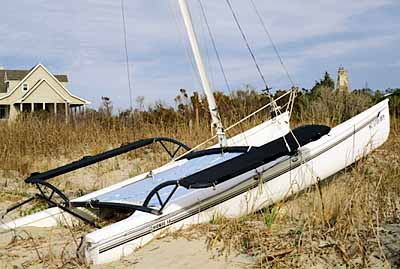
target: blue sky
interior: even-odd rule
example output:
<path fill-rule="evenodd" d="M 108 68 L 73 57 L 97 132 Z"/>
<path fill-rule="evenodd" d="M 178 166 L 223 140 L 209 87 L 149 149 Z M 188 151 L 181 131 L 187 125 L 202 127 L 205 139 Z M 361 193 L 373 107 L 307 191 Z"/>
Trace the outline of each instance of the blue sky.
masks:
<path fill-rule="evenodd" d="M 400 54 L 398 45 L 400 41 L 400 0 L 309 0 L 303 1 L 285 0 L 275 1 L 255 0 L 292 76 L 300 87 L 311 87 L 327 70 L 335 77 L 340 64 L 349 71 L 351 88 L 361 88 L 367 83 L 372 89 L 384 89 L 390 87 L 400 87 Z M 45 65 L 51 72 L 68 74 L 70 82 L 69 87 L 72 92 L 91 101 L 94 108 L 98 107 L 101 96 L 110 96 L 116 108 L 123 109 L 129 107 L 129 95 L 125 61 L 124 44 L 120 0 L 59 1 L 41 0 L 13 0 L 2 4 L 0 31 L 0 65 L 10 69 L 28 69 L 39 62 Z M 176 0 L 125 0 L 128 44 L 133 90 L 133 104 L 138 96 L 144 96 L 147 104 L 159 100 L 171 105 L 180 88 L 187 88 L 189 92 L 201 88 L 197 75 L 193 69 L 191 54 Z M 202 0 L 220 53 L 231 88 L 236 89 L 248 84 L 261 88 L 262 84 L 224 0 Z M 248 0 L 231 0 L 268 83 L 274 89 L 291 87 Z M 198 0 L 188 0 L 205 62 L 214 89 L 227 91 L 218 66 L 201 15 Z"/>

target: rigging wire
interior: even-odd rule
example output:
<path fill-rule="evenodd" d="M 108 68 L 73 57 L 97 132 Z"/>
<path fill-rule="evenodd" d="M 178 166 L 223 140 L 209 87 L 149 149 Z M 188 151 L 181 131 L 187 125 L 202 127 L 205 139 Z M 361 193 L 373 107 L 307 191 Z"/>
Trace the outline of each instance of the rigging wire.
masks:
<path fill-rule="evenodd" d="M 270 98 L 272 98 L 270 94 L 269 93 L 269 88 L 264 76 L 259 65 L 258 64 L 255 56 L 250 46 L 246 36 L 239 22 L 235 12 L 231 4 L 230 0 L 226 0 L 226 2 L 231 12 L 233 17 L 245 43 L 248 50 L 252 58 L 258 72 L 265 86 L 265 90 L 267 91 Z"/>
<path fill-rule="evenodd" d="M 204 6 L 201 0 L 198 0 L 202 15 L 204 19 L 209 36 L 212 43 L 213 48 L 217 58 L 218 63 L 226 85 L 228 91 L 230 95 L 232 94 L 231 90 L 225 71 L 221 58 L 216 45 L 215 39 L 214 37 L 210 26 L 208 20 L 205 10 Z M 238 113 L 237 107 L 233 106 L 234 113 Z M 245 135 L 244 138 L 246 145 L 250 145 L 249 144 Z M 243 133 L 244 131 L 243 126 L 239 125 L 242 131 Z"/>
<path fill-rule="evenodd" d="M 168 7 L 170 12 L 173 16 L 175 25 L 179 33 L 181 44 L 185 51 L 187 61 L 188 61 L 191 67 L 191 75 L 200 87 L 201 87 L 201 81 L 198 74 L 196 70 L 196 67 L 192 56 L 191 55 L 191 51 L 187 44 L 186 39 L 184 36 L 184 32 L 182 29 L 182 24 L 179 23 L 178 15 L 177 15 L 176 11 L 170 1 L 168 1 Z"/>
<path fill-rule="evenodd" d="M 212 89 L 215 89 L 215 79 L 213 69 L 213 60 L 209 50 L 211 50 L 205 33 L 206 31 L 204 24 L 205 24 L 203 15 L 200 11 L 199 16 L 200 27 L 201 33 L 199 30 L 199 36 L 198 43 L 199 41 L 199 46 L 203 48 L 200 50 L 205 52 L 205 64 L 208 76 L 209 76 L 210 84 Z M 192 26 L 195 27 L 195 25 Z"/>
<path fill-rule="evenodd" d="M 295 97 L 296 99 L 296 93 L 298 89 L 297 87 L 296 89 L 296 84 L 293 78 L 290 74 L 286 66 L 272 37 L 260 13 L 254 1 L 255 0 L 249 0 L 267 36 L 269 41 L 270 42 L 277 57 L 282 67 L 292 86 L 291 93 L 289 99 L 287 110 L 290 116 L 292 113 L 294 102 Z"/>
<path fill-rule="evenodd" d="M 280 114 L 279 108 L 274 100 L 274 99 L 270 92 L 270 88 L 269 88 L 264 76 L 259 65 L 258 64 L 254 54 L 250 47 L 249 43 L 244 33 L 233 8 L 230 2 L 230 0 L 226 0 L 227 3 L 231 11 L 233 17 L 239 30 L 241 33 L 242 37 L 246 44 L 248 50 L 251 56 L 259 74 L 265 86 L 265 90 L 264 92 L 270 100 L 270 101 L 272 105 L 272 111 L 275 115 L 276 116 Z"/>
<path fill-rule="evenodd" d="M 217 49 L 216 43 L 210 27 L 208 21 L 205 11 L 204 7 L 201 0 L 198 0 L 201 10 L 201 12 L 203 16 L 211 42 L 219 64 L 220 69 L 223 75 L 226 86 L 229 93 L 231 93 L 231 91 L 227 78 L 222 62 L 220 55 Z"/>
<path fill-rule="evenodd" d="M 121 8 L 123 27 L 124 42 L 125 50 L 125 57 L 126 63 L 127 75 L 129 91 L 129 101 L 131 113 L 133 111 L 132 98 L 132 88 L 130 74 L 129 57 L 128 53 L 127 38 L 127 34 L 125 16 L 125 11 L 124 0 L 121 0 Z"/>
<path fill-rule="evenodd" d="M 293 79 L 289 73 L 278 50 L 276 45 L 272 38 L 272 37 L 262 18 L 254 1 L 255 0 L 248 0 L 250 1 L 253 8 L 268 38 L 279 60 L 281 65 L 289 80 L 292 85 L 292 87 L 295 87 L 295 83 Z"/>

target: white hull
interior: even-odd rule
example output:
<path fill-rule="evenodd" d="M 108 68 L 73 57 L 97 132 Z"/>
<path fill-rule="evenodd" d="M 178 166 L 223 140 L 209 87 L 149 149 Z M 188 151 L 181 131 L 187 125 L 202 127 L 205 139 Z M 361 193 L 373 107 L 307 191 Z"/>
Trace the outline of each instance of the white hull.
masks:
<path fill-rule="evenodd" d="M 86 235 L 82 240 L 82 244 L 79 250 L 79 257 L 87 262 L 97 264 L 110 262 L 132 253 L 135 249 L 144 245 L 166 229 L 177 229 L 187 225 L 209 221 L 215 214 L 219 214 L 230 217 L 238 217 L 252 212 L 289 196 L 308 187 L 313 184 L 334 174 L 358 160 L 384 143 L 388 138 L 390 129 L 388 101 L 386 100 L 332 129 L 329 134 L 302 147 L 297 156 L 283 157 L 218 185 L 214 188 L 196 190 L 188 196 L 175 201 L 167 206 L 161 216 L 157 216 L 141 212 L 137 212 L 128 218 Z M 259 182 L 264 182 L 260 186 Z"/>

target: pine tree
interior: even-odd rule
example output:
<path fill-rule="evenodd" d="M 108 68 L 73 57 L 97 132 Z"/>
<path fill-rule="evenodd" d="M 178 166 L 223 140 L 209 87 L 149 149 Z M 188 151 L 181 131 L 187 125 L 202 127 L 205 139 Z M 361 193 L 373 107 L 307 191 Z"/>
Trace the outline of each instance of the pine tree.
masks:
<path fill-rule="evenodd" d="M 335 88 L 335 83 L 328 72 L 325 72 L 324 77 L 323 79 L 320 79 L 320 81 L 316 81 L 314 86 L 311 90 L 311 94 L 316 95 L 318 94 L 318 90 L 322 88 L 326 88 L 333 91 Z"/>

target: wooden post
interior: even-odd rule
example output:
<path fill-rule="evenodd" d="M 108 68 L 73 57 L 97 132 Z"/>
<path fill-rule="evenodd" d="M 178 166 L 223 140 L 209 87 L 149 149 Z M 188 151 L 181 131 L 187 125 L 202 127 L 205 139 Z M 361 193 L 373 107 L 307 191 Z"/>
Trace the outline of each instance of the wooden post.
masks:
<path fill-rule="evenodd" d="M 54 103 L 54 114 L 57 115 L 57 103 Z"/>
<path fill-rule="evenodd" d="M 67 102 L 65 102 L 65 120 L 67 123 L 69 119 L 68 118 L 69 110 L 69 106 Z"/>
<path fill-rule="evenodd" d="M 42 110 L 45 110 L 45 103 L 42 103 Z"/>
<path fill-rule="evenodd" d="M 31 113 L 34 112 L 34 103 L 31 103 Z"/>
<path fill-rule="evenodd" d="M 21 101 L 20 106 L 20 113 L 24 112 L 23 111 L 23 103 Z"/>
<path fill-rule="evenodd" d="M 68 103 L 65 103 L 65 116 L 68 117 Z"/>

